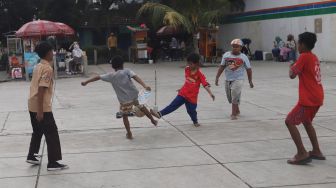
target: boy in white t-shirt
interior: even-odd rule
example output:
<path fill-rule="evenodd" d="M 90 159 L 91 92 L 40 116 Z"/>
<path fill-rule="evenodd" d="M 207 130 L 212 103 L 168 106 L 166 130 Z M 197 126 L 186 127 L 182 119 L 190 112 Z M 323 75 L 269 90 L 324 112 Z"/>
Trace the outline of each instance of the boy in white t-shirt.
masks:
<path fill-rule="evenodd" d="M 236 120 L 238 115 L 240 115 L 240 111 L 239 106 L 241 98 L 241 93 L 244 81 L 244 73 L 246 69 L 248 77 L 250 87 L 253 88 L 254 86 L 252 80 L 252 71 L 250 62 L 248 58 L 245 54 L 241 53 L 242 45 L 243 47 L 243 42 L 239 39 L 234 39 L 231 43 L 232 47 L 232 51 L 226 52 L 223 56 L 222 60 L 221 65 L 218 70 L 216 78 L 216 85 L 218 86 L 219 78 L 224 71 L 225 71 L 226 80 L 225 84 L 226 92 L 228 100 L 232 105 L 232 110 L 231 119 Z"/>

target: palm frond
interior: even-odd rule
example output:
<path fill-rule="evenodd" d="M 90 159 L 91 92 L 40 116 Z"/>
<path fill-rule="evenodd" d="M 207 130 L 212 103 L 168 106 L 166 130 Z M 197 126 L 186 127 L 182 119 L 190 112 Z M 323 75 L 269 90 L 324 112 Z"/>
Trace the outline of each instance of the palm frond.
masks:
<path fill-rule="evenodd" d="M 192 31 L 192 26 L 189 20 L 185 17 L 179 13 L 175 11 L 170 11 L 172 12 L 167 12 L 164 17 L 163 22 L 165 25 L 169 25 L 174 27 L 176 28 L 183 27 L 186 31 L 190 33 L 194 31 Z"/>
<path fill-rule="evenodd" d="M 192 27 L 188 19 L 184 16 L 168 6 L 157 3 L 145 3 L 139 10 L 137 14 L 137 19 L 139 20 L 143 19 L 150 22 L 156 30 L 164 25 L 167 25 L 172 26 L 176 28 L 181 27 L 187 31 L 188 32 L 192 32 Z"/>

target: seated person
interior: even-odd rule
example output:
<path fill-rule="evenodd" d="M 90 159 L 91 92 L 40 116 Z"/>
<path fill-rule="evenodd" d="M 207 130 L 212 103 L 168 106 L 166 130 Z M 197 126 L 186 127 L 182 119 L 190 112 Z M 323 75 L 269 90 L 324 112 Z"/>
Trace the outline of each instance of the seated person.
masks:
<path fill-rule="evenodd" d="M 12 68 L 16 68 L 21 67 L 21 65 L 17 57 L 13 54 L 10 59 L 10 64 Z"/>
<path fill-rule="evenodd" d="M 274 43 L 273 41 L 273 46 L 274 48 L 272 50 L 273 57 L 276 61 L 280 61 L 280 54 L 281 48 L 283 48 L 285 44 L 284 43 L 280 37 L 278 35 L 275 39 Z"/>
<path fill-rule="evenodd" d="M 290 35 L 287 36 L 287 41 L 284 47 L 282 49 L 281 47 L 280 53 L 281 59 L 284 61 L 295 61 L 296 59 L 296 41 L 294 40 L 294 36 L 290 34 Z"/>
<path fill-rule="evenodd" d="M 77 42 L 76 45 L 75 43 L 72 51 L 73 60 L 75 64 L 75 66 L 76 66 L 74 70 L 75 72 L 79 72 L 80 71 L 79 68 L 82 64 L 83 58 L 83 52 L 80 48 Z"/>

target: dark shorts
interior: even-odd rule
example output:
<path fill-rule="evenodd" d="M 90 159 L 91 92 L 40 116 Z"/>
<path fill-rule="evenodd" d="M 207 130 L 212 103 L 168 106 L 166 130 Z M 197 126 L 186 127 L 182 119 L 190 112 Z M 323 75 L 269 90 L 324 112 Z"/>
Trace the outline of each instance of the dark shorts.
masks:
<path fill-rule="evenodd" d="M 311 124 L 320 107 L 320 106 L 311 107 L 305 106 L 303 106 L 299 104 L 297 104 L 287 116 L 286 120 L 286 124 L 289 125 L 300 125 L 301 123 L 306 124 Z"/>

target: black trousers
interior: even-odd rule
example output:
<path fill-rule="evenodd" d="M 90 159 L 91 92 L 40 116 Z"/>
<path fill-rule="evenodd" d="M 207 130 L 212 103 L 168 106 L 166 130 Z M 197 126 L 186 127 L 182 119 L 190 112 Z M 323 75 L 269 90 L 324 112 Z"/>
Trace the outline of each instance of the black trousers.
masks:
<path fill-rule="evenodd" d="M 115 47 L 111 47 L 109 50 L 109 61 L 111 61 L 114 57 L 115 55 L 116 57 L 117 48 Z"/>
<path fill-rule="evenodd" d="M 49 162 L 55 162 L 59 160 L 62 160 L 62 157 L 60 141 L 58 133 L 58 129 L 55 121 L 52 112 L 44 112 L 44 119 L 40 122 L 37 121 L 36 117 L 37 113 L 33 112 L 29 112 L 30 114 L 31 122 L 33 130 L 33 131 L 30 144 L 28 156 L 32 156 L 36 153 L 40 153 L 39 152 L 42 136 L 45 135 L 46 143 L 47 143 L 48 159 Z"/>

